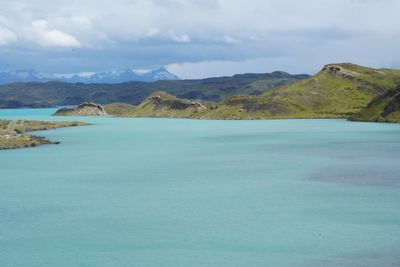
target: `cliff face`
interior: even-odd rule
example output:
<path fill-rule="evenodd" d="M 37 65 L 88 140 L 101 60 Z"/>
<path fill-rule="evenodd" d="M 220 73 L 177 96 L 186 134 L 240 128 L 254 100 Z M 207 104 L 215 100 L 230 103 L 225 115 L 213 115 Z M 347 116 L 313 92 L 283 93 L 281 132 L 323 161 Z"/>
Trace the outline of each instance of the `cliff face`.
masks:
<path fill-rule="evenodd" d="M 108 115 L 104 108 L 100 105 L 95 103 L 89 102 L 85 102 L 74 108 L 63 108 L 58 110 L 54 115 L 57 116 L 106 116 Z"/>

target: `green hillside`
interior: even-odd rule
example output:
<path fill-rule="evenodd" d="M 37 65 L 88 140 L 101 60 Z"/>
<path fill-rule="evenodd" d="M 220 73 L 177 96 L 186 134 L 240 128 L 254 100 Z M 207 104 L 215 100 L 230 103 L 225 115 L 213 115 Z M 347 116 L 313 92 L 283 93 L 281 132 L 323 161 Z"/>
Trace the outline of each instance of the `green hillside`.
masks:
<path fill-rule="evenodd" d="M 108 104 L 104 106 L 105 111 L 109 114 L 116 116 L 124 116 L 128 114 L 133 112 L 135 108 L 135 106 L 130 104 L 124 103 L 111 103 L 113 104 Z"/>
<path fill-rule="evenodd" d="M 265 91 L 260 95 L 237 95 L 229 97 L 218 102 L 208 102 L 183 99 L 166 92 L 160 91 L 154 92 L 138 105 L 122 103 L 109 104 L 104 107 L 106 112 L 111 115 L 122 116 L 153 117 L 177 117 L 207 119 L 258 119 L 281 118 L 336 118 L 340 117 L 348 118 L 354 115 L 353 119 L 369 120 L 396 121 L 398 115 L 396 104 L 398 100 L 395 88 L 400 87 L 400 70 L 376 69 L 346 63 L 327 65 L 319 72 L 313 76 L 288 85 L 280 86 Z M 259 88 L 266 88 L 272 80 L 251 80 L 249 75 L 246 87 Z M 213 85 L 215 80 L 209 80 Z"/>
<path fill-rule="evenodd" d="M 234 96 L 221 101 L 215 109 L 202 113 L 200 117 L 205 118 L 213 118 L 244 119 L 267 118 L 311 118 L 346 117 L 358 112 L 365 107 L 376 97 L 385 93 L 400 84 L 400 70 L 378 69 L 374 69 L 347 63 L 343 64 L 331 64 L 326 66 L 317 74 L 307 79 L 288 85 L 279 87 L 266 91 L 261 96 Z"/>
<path fill-rule="evenodd" d="M 351 117 L 350 120 L 362 121 L 385 122 L 400 122 L 400 87 L 389 91 L 383 95 L 376 98 L 365 108 L 358 113 Z"/>

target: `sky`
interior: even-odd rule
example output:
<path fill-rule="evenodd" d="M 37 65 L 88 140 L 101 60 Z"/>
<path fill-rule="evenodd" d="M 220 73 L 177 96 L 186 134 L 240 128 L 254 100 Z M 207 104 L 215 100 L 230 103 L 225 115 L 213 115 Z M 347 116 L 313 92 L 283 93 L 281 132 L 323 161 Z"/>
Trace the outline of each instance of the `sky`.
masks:
<path fill-rule="evenodd" d="M 400 0 L 186 0 L 11 0 L 0 0 L 0 70 L 10 70 L 32 68 L 47 73 L 70 73 L 89 71 L 103 71 L 128 68 L 139 69 L 149 69 L 165 66 L 172 72 L 183 78 L 198 78 L 250 72 L 268 72 L 279 70 L 295 73 L 316 73 L 325 63 L 348 62 L 374 67 L 400 68 Z"/>

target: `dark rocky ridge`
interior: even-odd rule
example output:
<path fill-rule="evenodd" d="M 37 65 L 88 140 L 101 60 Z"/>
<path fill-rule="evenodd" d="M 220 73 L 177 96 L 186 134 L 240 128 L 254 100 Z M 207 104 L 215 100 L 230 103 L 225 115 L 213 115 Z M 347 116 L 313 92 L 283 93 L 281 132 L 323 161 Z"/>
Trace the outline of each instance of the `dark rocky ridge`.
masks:
<path fill-rule="evenodd" d="M 54 115 L 57 116 L 106 116 L 108 115 L 103 106 L 102 105 L 90 102 L 85 102 L 75 107 L 77 108 L 62 108 L 58 110 L 57 111 Z"/>

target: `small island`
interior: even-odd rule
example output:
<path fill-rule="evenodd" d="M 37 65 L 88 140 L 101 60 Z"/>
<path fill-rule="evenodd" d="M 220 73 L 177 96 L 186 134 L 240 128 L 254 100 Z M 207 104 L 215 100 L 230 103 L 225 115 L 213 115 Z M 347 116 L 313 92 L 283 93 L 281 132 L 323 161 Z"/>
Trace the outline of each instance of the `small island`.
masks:
<path fill-rule="evenodd" d="M 39 145 L 52 144 L 59 144 L 59 142 L 55 142 L 43 137 L 28 134 L 28 132 L 55 129 L 64 127 L 68 127 L 90 125 L 82 122 L 56 122 L 36 121 L 20 120 L 16 121 L 4 120 L 0 120 L 0 150 L 7 149 L 12 149 L 28 147 L 34 147 Z"/>

